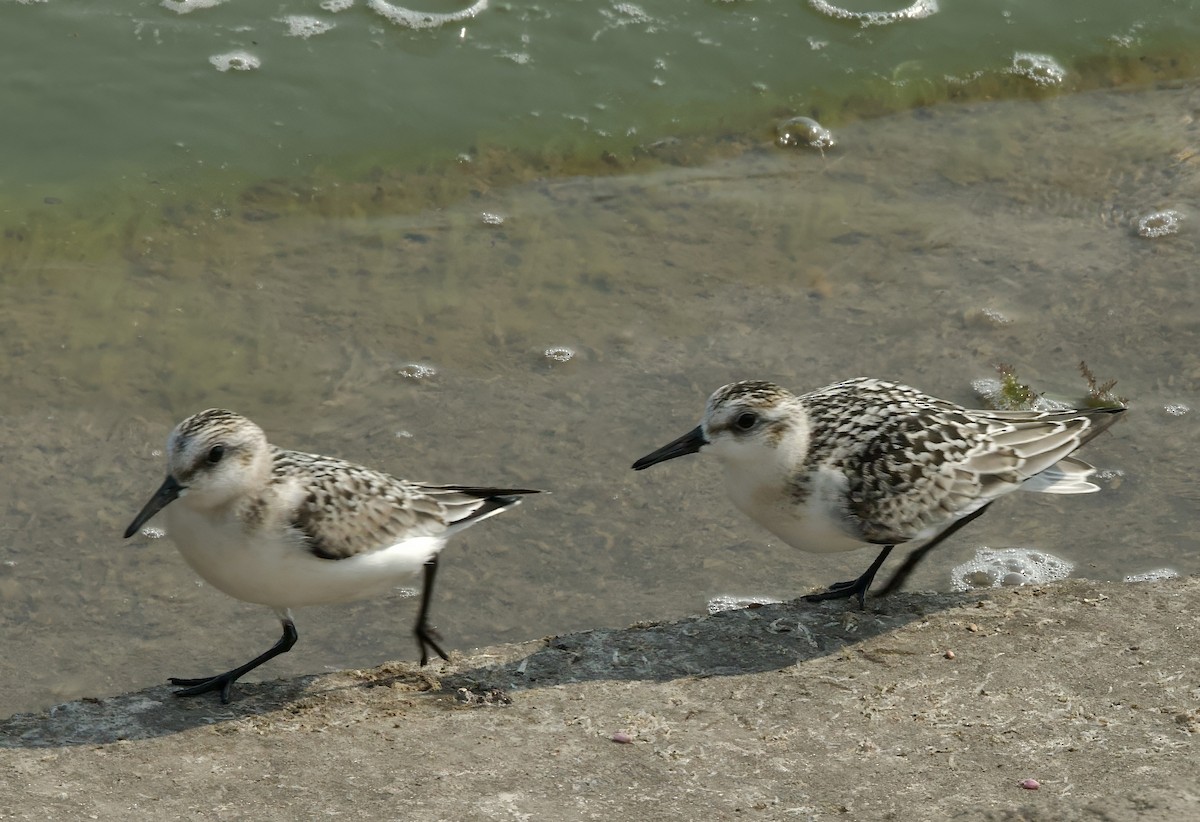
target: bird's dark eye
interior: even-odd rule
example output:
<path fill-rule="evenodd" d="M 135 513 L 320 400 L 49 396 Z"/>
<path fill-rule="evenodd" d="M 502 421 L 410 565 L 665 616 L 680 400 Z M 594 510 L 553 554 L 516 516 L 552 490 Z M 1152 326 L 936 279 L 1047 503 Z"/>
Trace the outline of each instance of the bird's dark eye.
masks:
<path fill-rule="evenodd" d="M 209 465 L 215 465 L 220 462 L 224 455 L 225 451 L 225 446 L 219 444 L 212 447 L 206 456 L 206 460 Z"/>
<path fill-rule="evenodd" d="M 753 412 L 743 412 L 736 417 L 734 421 L 734 427 L 740 431 L 748 431 L 752 429 L 758 421 L 758 415 Z"/>

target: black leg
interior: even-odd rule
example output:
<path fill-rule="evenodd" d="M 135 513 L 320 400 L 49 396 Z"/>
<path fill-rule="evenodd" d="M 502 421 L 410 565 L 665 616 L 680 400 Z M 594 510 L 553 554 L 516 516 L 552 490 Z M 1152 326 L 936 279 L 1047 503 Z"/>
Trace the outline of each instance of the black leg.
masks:
<path fill-rule="evenodd" d="M 937 545 L 962 527 L 982 514 L 990 504 L 990 502 L 965 517 L 956 521 L 939 534 L 932 538 L 924 545 L 912 552 L 884 586 L 876 595 L 883 596 L 893 592 L 900 587 L 928 552 Z"/>
<path fill-rule="evenodd" d="M 216 690 L 220 691 L 222 703 L 229 703 L 232 684 L 243 675 L 273 658 L 290 650 L 299 637 L 291 617 L 281 617 L 283 633 L 280 639 L 267 651 L 243 665 L 214 677 L 189 679 L 181 678 L 170 678 L 171 684 L 185 687 L 175 692 L 175 696 L 193 696 Z"/>
<path fill-rule="evenodd" d="M 416 622 L 413 632 L 417 640 L 420 651 L 420 665 L 425 666 L 429 660 L 428 648 L 432 648 L 441 658 L 448 661 L 449 657 L 435 641 L 436 630 L 427 624 L 427 615 L 437 569 L 438 561 L 436 555 L 425 563 L 422 597 Z"/>
<path fill-rule="evenodd" d="M 870 567 L 857 579 L 850 581 L 833 583 L 826 591 L 801 597 L 805 601 L 814 602 L 851 597 L 857 597 L 860 608 L 865 608 L 865 595 L 871 584 L 875 575 L 894 546 L 885 546 Z"/>

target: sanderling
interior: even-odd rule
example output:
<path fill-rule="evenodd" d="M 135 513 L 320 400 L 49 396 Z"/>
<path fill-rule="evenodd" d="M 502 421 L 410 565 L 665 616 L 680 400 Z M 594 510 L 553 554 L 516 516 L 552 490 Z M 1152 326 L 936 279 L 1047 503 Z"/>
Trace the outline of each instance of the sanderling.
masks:
<path fill-rule="evenodd" d="M 280 449 L 268 443 L 264 432 L 250 420 L 225 410 L 209 409 L 183 420 L 170 434 L 167 445 L 168 475 L 124 533 L 127 539 L 159 511 L 177 499 L 166 511 L 167 529 L 187 563 L 211 585 L 237 599 L 272 606 L 281 620 L 284 634 L 274 646 L 245 664 L 216 676 L 192 679 L 172 678 L 181 697 L 219 690 L 222 702 L 228 702 L 232 683 L 249 671 L 290 649 L 298 638 L 290 608 L 351 601 L 383 594 L 423 570 L 422 596 L 414 629 L 424 666 L 430 649 L 448 660 L 426 619 L 437 566 L 437 555 L 451 535 L 521 502 L 519 496 L 539 491 L 467 486 L 435 486 L 406 481 L 340 459 Z"/>
<path fill-rule="evenodd" d="M 803 598 L 812 601 L 855 596 L 862 607 L 874 576 L 895 545 L 916 540 L 928 541 L 912 553 L 880 593 L 896 590 L 929 550 L 980 514 L 995 498 L 1018 489 L 1061 494 L 1089 493 L 1100 489 L 1086 479 L 1095 468 L 1069 455 L 1113 423 L 1123 407 L 1040 412 L 970 410 L 893 382 L 859 377 L 797 396 L 769 382 L 745 381 L 723 386 L 710 396 L 701 425 L 632 464 L 635 471 L 706 448 L 722 461 L 727 491 L 737 508 L 793 547 L 812 552 L 842 552 L 871 544 L 884 547 L 870 567 L 857 579 L 833 584 L 826 591 Z"/>

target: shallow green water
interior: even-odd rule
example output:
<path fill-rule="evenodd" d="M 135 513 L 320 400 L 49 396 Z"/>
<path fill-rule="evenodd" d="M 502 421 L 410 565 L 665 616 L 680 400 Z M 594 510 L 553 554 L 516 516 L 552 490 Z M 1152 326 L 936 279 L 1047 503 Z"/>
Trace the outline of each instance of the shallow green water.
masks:
<path fill-rule="evenodd" d="M 565 155 L 581 165 L 604 150 L 625 158 L 635 147 L 682 134 L 770 133 L 776 116 L 817 113 L 835 126 L 851 117 L 959 95 L 1035 94 L 1191 71 L 1200 41 L 1200 8 L 1195 1 L 946 3 L 930 16 L 877 26 L 837 17 L 801 0 L 747 0 L 743 2 L 492 2 L 469 19 L 419 30 L 397 24 L 362 0 L 335 14 L 316 2 L 248 3 L 234 0 L 180 14 L 186 3 L 55 0 L 0 3 L 0 48 L 7 78 L 0 91 L 6 126 L 0 136 L 0 200 L 11 218 L 48 197 L 67 199 L 116 189 L 140 198 L 165 187 L 177 199 L 226 179 L 243 181 L 326 172 L 337 180 L 380 162 L 397 169 L 448 165 L 492 147 Z M 255 69 L 219 71 L 211 59 L 243 51 L 259 63 Z M 419 10 L 449 15 L 471 8 L 469 3 L 428 0 Z M 878 6 L 864 0 L 844 6 L 851 12 L 903 10 L 903 2 Z M 1042 55 L 1063 71 L 1059 79 L 1018 54 Z M 330 28 L 307 37 L 294 34 L 297 18 Z"/>

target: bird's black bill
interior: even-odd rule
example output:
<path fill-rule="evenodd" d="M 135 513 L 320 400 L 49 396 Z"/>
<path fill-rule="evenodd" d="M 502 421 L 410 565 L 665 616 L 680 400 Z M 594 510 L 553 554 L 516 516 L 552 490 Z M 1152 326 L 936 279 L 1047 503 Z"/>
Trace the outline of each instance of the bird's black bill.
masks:
<path fill-rule="evenodd" d="M 642 470 L 658 463 L 697 452 L 707 443 L 703 433 L 702 427 L 698 426 L 672 442 L 637 460 L 631 467 L 635 470 Z"/>
<path fill-rule="evenodd" d="M 158 512 L 167 505 L 178 498 L 183 488 L 173 476 L 168 475 L 160 487 L 146 504 L 126 530 L 123 538 L 129 538 L 134 534 L 150 519 Z"/>

